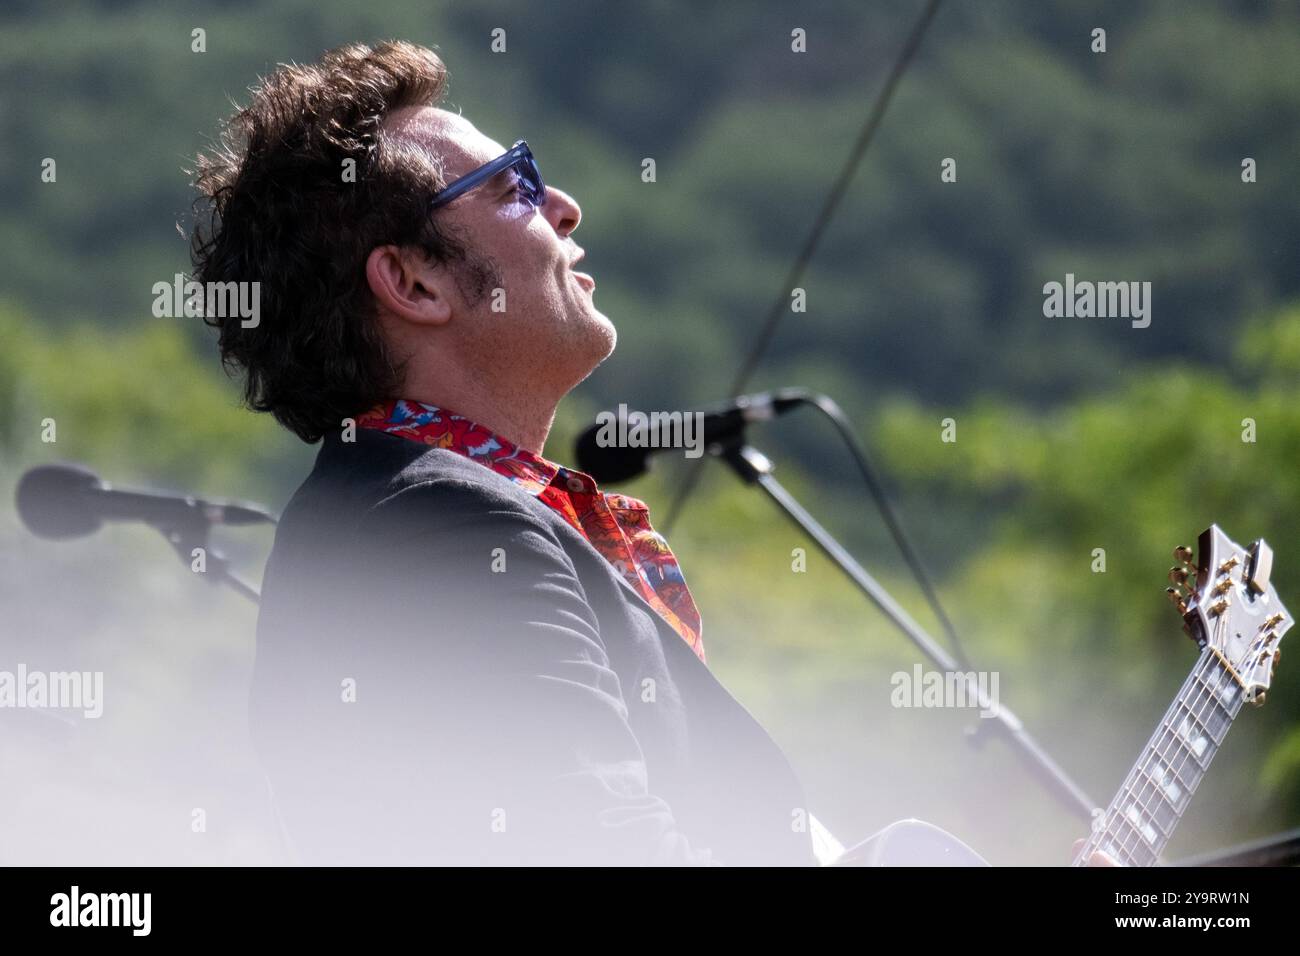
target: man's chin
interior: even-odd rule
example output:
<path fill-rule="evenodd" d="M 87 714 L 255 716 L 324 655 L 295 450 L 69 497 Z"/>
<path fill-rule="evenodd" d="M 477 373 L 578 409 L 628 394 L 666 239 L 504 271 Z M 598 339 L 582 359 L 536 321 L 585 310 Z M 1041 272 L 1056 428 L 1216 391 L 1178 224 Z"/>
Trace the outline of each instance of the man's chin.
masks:
<path fill-rule="evenodd" d="M 584 318 L 582 331 L 585 344 L 584 351 L 586 355 L 582 372 L 574 386 L 588 377 L 612 354 L 616 346 L 617 334 L 615 327 L 609 319 L 598 311 L 587 312 Z"/>
<path fill-rule="evenodd" d="M 612 321 L 602 313 L 597 313 L 599 318 L 607 332 L 607 346 L 601 361 L 613 354 L 617 344 L 617 330 Z"/>
<path fill-rule="evenodd" d="M 596 359 L 597 364 L 604 361 L 614 352 L 617 342 L 617 330 L 613 323 L 608 317 L 598 310 L 592 309 L 587 313 L 587 320 L 584 324 L 590 329 L 593 342 L 593 351 L 598 352 Z"/>

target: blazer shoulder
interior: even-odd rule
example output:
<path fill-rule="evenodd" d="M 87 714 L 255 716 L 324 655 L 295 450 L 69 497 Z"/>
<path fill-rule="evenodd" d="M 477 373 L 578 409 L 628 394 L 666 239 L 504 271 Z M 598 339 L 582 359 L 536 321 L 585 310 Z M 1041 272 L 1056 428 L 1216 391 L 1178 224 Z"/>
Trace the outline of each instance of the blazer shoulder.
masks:
<path fill-rule="evenodd" d="M 534 497 L 491 469 L 458 453 L 413 441 L 408 438 L 370 430 L 360 430 L 354 441 L 344 442 L 335 434 L 326 435 L 308 484 L 330 487 L 346 485 L 363 500 L 369 511 L 412 488 L 420 488 L 419 496 L 426 500 L 439 497 L 455 498 L 462 501 L 477 498 L 486 503 L 504 504 L 510 500 L 520 504 Z"/>
<path fill-rule="evenodd" d="M 523 535 L 532 550 L 562 552 L 572 530 L 564 519 L 536 496 L 509 479 L 463 454 L 366 429 L 357 433 L 355 442 L 343 442 L 336 436 L 327 436 L 312 474 L 286 510 L 293 525 L 300 525 L 299 513 L 308 517 L 307 524 L 346 525 L 349 536 L 394 543 L 424 539 L 425 546 L 435 546 L 431 533 L 448 532 L 436 546 L 449 548 L 454 540 L 472 540 L 477 535 L 492 537 Z"/>
<path fill-rule="evenodd" d="M 502 529 L 511 525 L 517 530 L 534 532 L 557 550 L 561 548 L 557 525 L 564 520 L 536 496 L 506 477 L 458 453 L 435 447 L 422 448 L 406 439 L 394 439 L 411 443 L 418 454 L 406 461 L 370 492 L 361 521 L 367 525 L 403 525 L 412 529 L 423 527 L 445 530 Z"/>
<path fill-rule="evenodd" d="M 369 510 L 373 512 L 391 507 L 399 497 L 405 502 L 416 499 L 429 504 L 441 504 L 451 507 L 513 513 L 534 518 L 550 517 L 552 512 L 532 494 L 508 478 L 477 462 L 445 449 L 432 448 L 400 469 L 387 483 L 378 499 Z"/>

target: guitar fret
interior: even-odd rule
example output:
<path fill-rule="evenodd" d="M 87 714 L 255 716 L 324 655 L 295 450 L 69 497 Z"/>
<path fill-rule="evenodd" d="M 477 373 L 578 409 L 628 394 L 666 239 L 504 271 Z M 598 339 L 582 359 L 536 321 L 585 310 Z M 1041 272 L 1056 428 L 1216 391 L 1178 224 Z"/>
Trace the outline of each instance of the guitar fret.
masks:
<path fill-rule="evenodd" d="M 1162 831 L 1167 838 L 1171 833 L 1173 824 L 1178 819 L 1175 809 L 1163 795 L 1159 785 L 1149 774 L 1144 771 L 1139 770 L 1140 775 L 1145 779 L 1140 790 L 1135 791 L 1139 804 L 1146 808 L 1150 808 L 1152 799 L 1155 798 L 1155 812 L 1150 814 L 1150 821 Z"/>
<path fill-rule="evenodd" d="M 1180 773 L 1178 768 L 1172 766 L 1166 754 L 1156 751 L 1149 747 L 1152 752 L 1157 773 L 1149 775 L 1156 784 L 1162 798 L 1167 800 L 1177 813 L 1181 814 L 1194 788 Z"/>
<path fill-rule="evenodd" d="M 1166 725 L 1166 732 L 1171 738 L 1170 743 L 1185 759 L 1190 757 L 1197 770 L 1197 774 L 1203 774 L 1209 764 L 1201 759 L 1209 747 L 1210 741 L 1203 736 L 1186 733 L 1181 729 L 1185 726 L 1185 722 L 1178 724 L 1178 730 L 1172 725 Z M 1192 784 L 1193 788 L 1199 783 L 1199 778 Z"/>
<path fill-rule="evenodd" d="M 1124 846 L 1126 853 L 1130 859 L 1130 865 L 1149 865 L 1155 861 L 1156 855 L 1152 848 L 1159 840 L 1158 835 L 1153 833 L 1149 838 L 1147 834 L 1151 829 L 1148 823 L 1135 823 L 1129 813 L 1141 820 L 1141 813 L 1135 805 L 1130 805 L 1129 810 L 1120 820 L 1121 824 L 1130 831 L 1133 844 L 1130 849 L 1129 844 L 1130 837 L 1125 837 Z M 1143 862 L 1139 854 L 1149 857 L 1149 861 Z"/>
<path fill-rule="evenodd" d="M 1185 707 L 1188 711 L 1188 718 L 1196 723 L 1215 745 L 1216 747 L 1221 744 L 1230 725 L 1229 721 L 1217 708 L 1211 707 L 1210 713 L 1194 712 Z"/>
<path fill-rule="evenodd" d="M 1204 736 L 1217 745 L 1221 739 L 1214 734 L 1206 720 L 1206 716 L 1203 712 L 1206 705 L 1202 704 L 1195 708 L 1183 701 L 1178 706 L 1184 713 L 1183 721 L 1180 725 L 1180 730 L 1186 728 L 1182 736 L 1186 737 L 1191 730 L 1198 729 Z M 1209 703 L 1214 698 L 1210 697 L 1205 703 Z"/>
<path fill-rule="evenodd" d="M 1234 713 L 1223 701 L 1219 688 L 1210 686 L 1201 681 L 1208 694 L 1208 698 L 1212 705 L 1207 723 L 1206 716 L 1198 712 L 1197 717 L 1211 734 L 1217 743 L 1221 743 L 1231 725 Z M 1236 683 L 1229 678 L 1226 686 L 1235 693 Z M 1219 732 L 1214 732 L 1217 727 Z"/>
<path fill-rule="evenodd" d="M 1141 766 L 1136 769 L 1138 777 L 1143 783 L 1137 788 L 1129 787 L 1129 793 L 1147 826 L 1144 833 L 1156 856 L 1172 833 L 1189 801 L 1191 792 L 1186 783 L 1168 763 L 1156 756 L 1152 763 L 1159 776 L 1154 775 Z"/>
<path fill-rule="evenodd" d="M 1187 712 L 1178 724 L 1176 732 L 1182 746 L 1196 758 L 1198 764 L 1204 771 L 1208 766 L 1208 759 L 1203 759 L 1208 752 L 1212 756 L 1219 743 L 1200 722 L 1193 713 Z"/>
<path fill-rule="evenodd" d="M 1101 850 L 1109 855 L 1118 862 L 1124 865 L 1132 865 L 1133 861 L 1127 854 L 1121 843 L 1116 842 L 1117 835 L 1108 833 L 1106 841 L 1099 844 L 1097 848 Z"/>
<path fill-rule="evenodd" d="M 1146 849 L 1154 862 L 1154 855 L 1150 853 L 1149 847 L 1143 847 L 1143 838 L 1140 830 L 1125 817 L 1121 815 L 1112 824 L 1111 829 L 1112 837 L 1121 837 L 1117 846 L 1112 838 L 1111 844 L 1120 852 L 1116 859 L 1128 865 L 1147 865 L 1141 863 L 1137 856 L 1139 849 Z M 1122 836 L 1115 830 L 1119 826 L 1129 831 L 1127 835 Z"/>

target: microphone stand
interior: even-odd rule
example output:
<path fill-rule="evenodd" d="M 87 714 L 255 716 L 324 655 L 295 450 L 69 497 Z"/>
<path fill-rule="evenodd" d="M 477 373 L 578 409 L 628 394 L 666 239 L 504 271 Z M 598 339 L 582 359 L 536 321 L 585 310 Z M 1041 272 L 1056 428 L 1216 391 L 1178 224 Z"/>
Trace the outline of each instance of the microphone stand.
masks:
<path fill-rule="evenodd" d="M 182 520 L 163 522 L 149 522 L 150 526 L 159 531 L 173 547 L 183 564 L 190 565 L 193 559 L 193 550 L 200 547 L 205 553 L 205 576 L 215 584 L 225 584 L 254 603 L 260 603 L 260 594 L 256 588 L 237 574 L 224 554 L 208 546 L 208 541 L 213 523 L 200 509 L 195 509 Z M 274 524 L 276 520 L 268 514 L 266 520 Z"/>
<path fill-rule="evenodd" d="M 710 453 L 725 460 L 746 484 L 757 484 L 789 519 L 806 533 L 874 605 L 888 617 L 936 667 L 945 673 L 962 674 L 958 664 L 854 558 L 830 533 L 817 522 L 773 475 L 773 465 L 767 457 L 744 441 L 743 434 L 710 446 Z M 1097 805 L 1042 748 L 1028 733 L 1013 712 L 999 702 L 994 707 L 971 674 L 966 677 L 969 691 L 983 710 L 993 710 L 996 718 L 992 722 L 1039 780 L 1055 797 L 1090 823 Z M 978 728 L 967 739 L 977 743 L 986 721 L 982 719 Z"/>

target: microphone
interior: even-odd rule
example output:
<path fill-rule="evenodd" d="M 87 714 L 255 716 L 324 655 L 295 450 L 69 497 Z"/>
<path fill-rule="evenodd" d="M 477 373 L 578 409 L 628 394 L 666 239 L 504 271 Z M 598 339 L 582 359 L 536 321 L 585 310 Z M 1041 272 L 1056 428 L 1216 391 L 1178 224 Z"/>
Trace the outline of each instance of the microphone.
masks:
<path fill-rule="evenodd" d="M 247 525 L 277 520 L 273 515 L 254 505 L 224 501 L 215 502 L 184 495 L 116 489 L 104 482 L 92 470 L 76 464 L 51 464 L 31 468 L 20 478 L 15 497 L 16 508 L 23 522 L 32 533 L 42 538 L 60 540 L 86 536 L 98 530 L 105 521 L 139 521 L 165 530 L 186 524 Z"/>
<path fill-rule="evenodd" d="M 808 399 L 809 393 L 802 388 L 788 388 L 776 391 L 740 396 L 711 410 L 646 416 L 646 426 L 628 427 L 626 409 L 623 405 L 615 421 L 600 421 L 582 433 L 575 444 L 575 456 L 579 469 L 601 484 L 630 480 L 644 473 L 649 467 L 649 456 L 664 451 L 680 450 L 683 445 L 673 436 L 674 426 L 682 434 L 682 416 L 700 415 L 697 433 L 703 447 L 726 442 L 742 434 L 750 422 L 771 420 Z M 637 441 L 611 440 L 610 431 L 625 437 L 635 432 Z M 601 416 L 614 416 L 609 411 Z"/>

